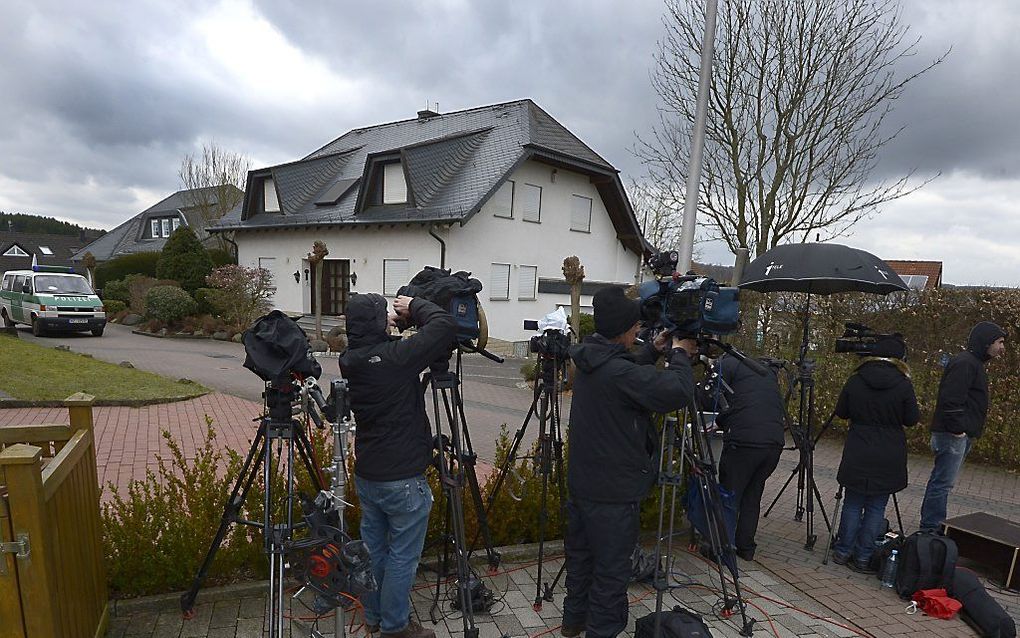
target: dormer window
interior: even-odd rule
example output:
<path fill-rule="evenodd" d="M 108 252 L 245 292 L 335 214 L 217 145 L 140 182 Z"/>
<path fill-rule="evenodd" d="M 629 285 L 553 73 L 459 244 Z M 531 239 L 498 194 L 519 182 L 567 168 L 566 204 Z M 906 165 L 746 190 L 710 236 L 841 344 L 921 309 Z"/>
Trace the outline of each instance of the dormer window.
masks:
<path fill-rule="evenodd" d="M 17 244 L 13 244 L 8 250 L 4 252 L 4 256 L 29 257 L 30 255 L 19 246 Z"/>
<path fill-rule="evenodd" d="M 278 213 L 281 211 L 274 180 L 272 177 L 266 177 L 263 183 L 264 198 L 264 211 L 267 213 Z"/>
<path fill-rule="evenodd" d="M 382 202 L 384 205 L 391 204 L 399 204 L 407 202 L 407 187 L 403 170 L 401 163 L 397 162 L 383 165 L 383 177 Z"/>
<path fill-rule="evenodd" d="M 180 218 L 176 216 L 171 217 L 160 217 L 150 218 L 150 235 L 152 239 L 169 238 L 173 231 L 177 230 L 181 223 Z"/>

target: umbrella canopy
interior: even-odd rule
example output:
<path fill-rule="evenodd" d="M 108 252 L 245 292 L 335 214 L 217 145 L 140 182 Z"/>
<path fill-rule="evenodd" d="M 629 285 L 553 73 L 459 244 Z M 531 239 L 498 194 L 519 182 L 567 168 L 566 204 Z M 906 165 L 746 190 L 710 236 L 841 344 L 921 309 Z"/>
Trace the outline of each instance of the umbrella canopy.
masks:
<path fill-rule="evenodd" d="M 880 294 L 909 290 L 901 278 L 882 260 L 868 252 L 843 245 L 827 243 L 802 243 L 777 246 L 754 260 L 746 268 L 738 287 L 763 292 L 803 292 L 811 294 L 828 294 L 853 291 Z"/>

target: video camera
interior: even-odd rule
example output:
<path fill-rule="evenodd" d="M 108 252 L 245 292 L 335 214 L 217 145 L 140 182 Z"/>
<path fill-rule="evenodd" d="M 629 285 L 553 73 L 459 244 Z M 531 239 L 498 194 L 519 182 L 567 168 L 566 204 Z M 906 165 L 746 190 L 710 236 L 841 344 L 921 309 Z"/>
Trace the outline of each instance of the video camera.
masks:
<path fill-rule="evenodd" d="M 648 327 L 668 329 L 679 337 L 696 337 L 706 334 L 724 335 L 736 332 L 739 328 L 739 289 L 735 287 L 721 287 L 714 279 L 691 274 L 682 276 L 675 271 L 679 254 L 675 251 L 664 251 L 653 254 L 646 263 L 655 274 L 657 279 L 639 284 L 638 291 L 641 302 L 641 318 Z"/>
<path fill-rule="evenodd" d="M 470 273 L 461 271 L 452 274 L 451 270 L 427 266 L 406 285 L 399 288 L 396 294 L 411 297 L 421 297 L 428 300 L 446 310 L 454 317 L 457 327 L 456 339 L 458 343 L 479 339 L 484 343 L 488 336 L 483 331 L 480 320 L 480 310 L 477 294 L 483 289 L 480 280 L 470 277 Z"/>
<path fill-rule="evenodd" d="M 567 357 L 567 351 L 570 345 L 570 336 L 563 331 L 553 328 L 546 328 L 541 334 L 530 337 L 530 352 L 542 356 L 564 361 Z M 539 331 L 539 322 L 535 320 L 524 320 L 523 325 L 525 330 Z"/>
<path fill-rule="evenodd" d="M 873 356 L 878 343 L 884 339 L 897 338 L 903 339 L 899 333 L 879 333 L 865 325 L 852 322 L 845 322 L 845 331 L 842 337 L 835 340 L 835 353 L 853 353 L 862 356 Z"/>

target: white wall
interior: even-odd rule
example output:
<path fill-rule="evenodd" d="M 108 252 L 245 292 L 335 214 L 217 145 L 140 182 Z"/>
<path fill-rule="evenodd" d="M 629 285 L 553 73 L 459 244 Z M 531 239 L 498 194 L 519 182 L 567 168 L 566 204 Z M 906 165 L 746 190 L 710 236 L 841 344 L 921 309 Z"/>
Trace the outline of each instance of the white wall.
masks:
<path fill-rule="evenodd" d="M 516 201 L 513 219 L 497 218 L 487 205 L 465 225 L 436 230 L 447 243 L 446 268 L 471 271 L 486 287 L 480 295 L 493 337 L 508 340 L 524 340 L 532 334 L 523 330 L 523 319 L 537 319 L 556 309 L 556 304 L 569 304 L 569 295 L 539 293 L 536 300 L 518 300 L 519 265 L 538 266 L 538 278 L 562 279 L 562 259 L 577 254 L 585 268 L 586 281 L 633 283 L 640 258 L 622 246 L 595 186 L 583 175 L 556 168 L 536 162 L 526 162 L 509 178 L 520 184 L 529 183 L 543 187 L 540 223 L 524 222 Z M 440 245 L 424 227 L 336 228 L 326 232 L 311 230 L 279 230 L 238 233 L 239 261 L 245 265 L 257 265 L 259 257 L 275 257 L 276 307 L 283 310 L 310 313 L 310 282 L 305 279 L 306 256 L 315 240 L 323 239 L 329 250 L 328 259 L 351 259 L 351 270 L 357 274 L 357 285 L 352 287 L 353 292 L 383 292 L 383 259 L 408 258 L 411 277 L 426 265 L 440 266 Z M 489 300 L 490 263 L 511 263 L 509 301 Z M 571 198 L 575 193 L 593 199 L 591 233 L 571 231 Z M 582 296 L 581 304 L 590 308 L 591 296 Z M 301 283 L 294 283 L 293 271 L 301 272 Z"/>

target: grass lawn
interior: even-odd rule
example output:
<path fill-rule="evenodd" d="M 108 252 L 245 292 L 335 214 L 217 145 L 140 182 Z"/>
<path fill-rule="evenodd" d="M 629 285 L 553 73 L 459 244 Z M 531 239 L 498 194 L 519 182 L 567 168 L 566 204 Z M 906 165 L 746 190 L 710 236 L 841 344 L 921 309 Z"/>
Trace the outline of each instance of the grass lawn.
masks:
<path fill-rule="evenodd" d="M 208 389 L 196 383 L 180 383 L 154 374 L 101 361 L 70 352 L 41 346 L 5 336 L 0 336 L 0 389 L 15 399 L 35 401 L 60 401 L 79 391 L 95 396 L 97 401 L 128 401 L 190 398 L 207 393 Z"/>

